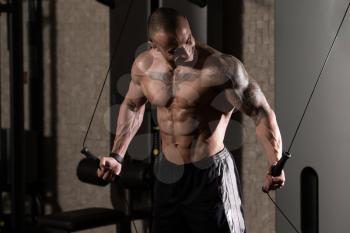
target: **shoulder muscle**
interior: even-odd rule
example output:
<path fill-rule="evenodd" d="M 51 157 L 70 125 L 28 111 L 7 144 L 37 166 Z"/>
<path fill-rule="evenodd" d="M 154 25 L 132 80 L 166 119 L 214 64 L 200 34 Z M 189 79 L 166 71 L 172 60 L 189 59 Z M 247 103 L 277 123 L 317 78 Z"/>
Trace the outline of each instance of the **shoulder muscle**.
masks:
<path fill-rule="evenodd" d="M 145 75 L 148 70 L 149 70 L 153 63 L 153 56 L 148 52 L 150 51 L 145 51 L 137 56 L 132 66 L 131 75 L 134 82 L 139 83 L 141 78 Z"/>

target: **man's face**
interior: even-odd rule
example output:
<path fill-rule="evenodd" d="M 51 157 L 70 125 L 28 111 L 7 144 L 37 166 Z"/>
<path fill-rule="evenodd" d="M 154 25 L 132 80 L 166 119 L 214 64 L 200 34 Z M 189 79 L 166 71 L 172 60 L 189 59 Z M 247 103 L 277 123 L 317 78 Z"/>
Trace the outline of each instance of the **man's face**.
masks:
<path fill-rule="evenodd" d="M 192 34 L 189 26 L 187 21 L 183 20 L 179 25 L 175 33 L 169 33 L 161 31 L 154 33 L 152 42 L 167 61 L 172 64 L 185 64 L 193 61 L 195 53 L 195 40 Z"/>

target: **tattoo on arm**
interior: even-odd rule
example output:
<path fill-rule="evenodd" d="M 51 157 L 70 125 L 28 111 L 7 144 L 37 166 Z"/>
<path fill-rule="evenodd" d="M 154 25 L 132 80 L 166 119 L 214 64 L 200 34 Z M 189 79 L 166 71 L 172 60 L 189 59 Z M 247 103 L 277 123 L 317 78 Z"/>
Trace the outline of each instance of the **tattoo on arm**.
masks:
<path fill-rule="evenodd" d="M 270 107 L 264 95 L 257 82 L 253 79 L 248 77 L 248 75 L 243 66 L 239 61 L 236 61 L 234 66 L 235 68 L 231 76 L 231 80 L 232 84 L 230 93 L 232 98 L 242 112 L 243 112 L 252 118 L 255 123 L 257 136 L 259 140 L 265 149 L 268 160 L 271 165 L 278 161 L 282 152 L 282 142 L 280 133 L 274 112 Z"/>
<path fill-rule="evenodd" d="M 232 96 L 230 96 L 231 102 L 243 112 L 247 115 L 251 117 L 254 121 L 257 126 L 260 122 L 262 117 L 267 117 L 270 107 L 261 89 L 258 84 L 254 79 L 249 77 L 242 63 L 237 59 L 229 55 L 229 62 L 226 64 L 230 67 L 227 69 L 229 73 L 224 75 L 229 76 L 230 84 L 230 90 L 228 94 Z"/>
<path fill-rule="evenodd" d="M 254 121 L 256 125 L 258 125 L 263 117 L 267 117 L 268 116 L 269 106 L 265 97 L 263 93 L 258 85 L 254 80 L 250 80 L 250 81 L 247 87 L 243 90 L 242 97 L 242 111 L 252 118 Z"/>

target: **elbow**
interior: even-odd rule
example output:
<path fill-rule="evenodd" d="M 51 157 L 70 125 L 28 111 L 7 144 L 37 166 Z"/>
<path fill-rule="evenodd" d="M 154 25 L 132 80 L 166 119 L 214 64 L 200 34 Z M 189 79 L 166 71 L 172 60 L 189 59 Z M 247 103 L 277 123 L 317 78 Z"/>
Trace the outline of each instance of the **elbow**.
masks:
<path fill-rule="evenodd" d="M 266 110 L 266 116 L 269 120 L 271 122 L 276 122 L 276 116 L 274 111 L 270 108 L 269 108 L 267 109 Z"/>
<path fill-rule="evenodd" d="M 272 121 L 270 120 L 274 120 L 276 119 L 275 115 L 273 111 L 270 107 L 260 107 L 256 110 L 255 114 L 251 114 L 253 115 L 252 119 L 253 118 L 255 125 L 256 126 L 260 125 L 262 123 L 267 123 Z"/>
<path fill-rule="evenodd" d="M 144 108 L 144 104 L 139 104 L 134 101 L 130 99 L 125 98 L 123 102 L 123 103 L 127 108 L 129 110 L 133 112 L 138 112 Z"/>

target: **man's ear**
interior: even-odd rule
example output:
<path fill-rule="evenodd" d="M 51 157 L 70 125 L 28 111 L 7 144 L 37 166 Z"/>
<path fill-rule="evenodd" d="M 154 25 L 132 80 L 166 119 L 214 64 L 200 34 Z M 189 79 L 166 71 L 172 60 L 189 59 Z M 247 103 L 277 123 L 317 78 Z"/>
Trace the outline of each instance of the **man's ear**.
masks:
<path fill-rule="evenodd" d="M 148 47 L 149 49 L 156 48 L 156 46 L 154 42 L 150 39 L 151 40 L 148 40 L 147 44 L 148 42 Z"/>

